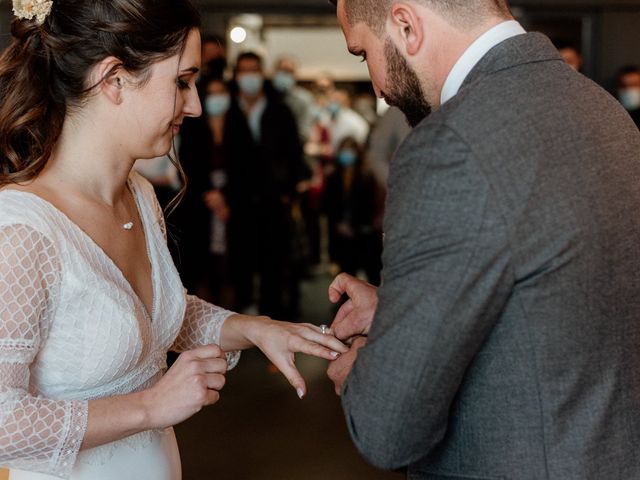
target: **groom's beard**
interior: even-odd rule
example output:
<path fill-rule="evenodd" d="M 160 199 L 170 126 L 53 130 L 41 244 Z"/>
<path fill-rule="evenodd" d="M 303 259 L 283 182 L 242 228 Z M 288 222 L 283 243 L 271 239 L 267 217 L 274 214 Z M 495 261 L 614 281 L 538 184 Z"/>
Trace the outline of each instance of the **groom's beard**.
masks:
<path fill-rule="evenodd" d="M 385 99 L 388 104 L 398 107 L 404 114 L 410 126 L 414 127 L 430 114 L 432 110 L 431 106 L 426 100 L 419 80 L 416 74 L 393 44 L 389 38 L 385 43 L 385 55 L 387 63 L 387 89 L 384 94 Z"/>

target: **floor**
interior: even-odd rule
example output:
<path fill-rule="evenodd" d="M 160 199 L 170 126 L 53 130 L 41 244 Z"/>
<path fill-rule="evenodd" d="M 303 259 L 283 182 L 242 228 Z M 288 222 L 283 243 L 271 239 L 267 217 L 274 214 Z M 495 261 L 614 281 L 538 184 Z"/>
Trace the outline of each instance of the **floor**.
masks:
<path fill-rule="evenodd" d="M 378 471 L 366 464 L 350 441 L 338 397 L 334 393 L 332 384 L 326 377 L 326 361 L 300 355 L 296 362 L 307 382 L 308 396 L 300 401 L 284 377 L 271 369 L 268 360 L 258 351 L 244 352 L 239 365 L 227 375 L 227 383 L 217 404 L 202 411 L 176 428 L 182 458 L 184 480 L 401 480 L 404 475 Z M 329 275 L 323 274 L 303 284 L 302 320 L 317 324 L 328 323 L 331 318 L 331 306 L 326 298 L 326 289 L 330 280 Z"/>

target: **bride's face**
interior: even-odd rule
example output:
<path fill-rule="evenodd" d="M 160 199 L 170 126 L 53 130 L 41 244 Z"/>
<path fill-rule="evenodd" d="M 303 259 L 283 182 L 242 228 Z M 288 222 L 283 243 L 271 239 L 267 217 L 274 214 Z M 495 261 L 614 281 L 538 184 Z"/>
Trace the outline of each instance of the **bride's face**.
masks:
<path fill-rule="evenodd" d="M 133 122 L 129 135 L 132 140 L 133 158 L 151 158 L 164 155 L 170 150 L 173 136 L 177 135 L 185 116 L 197 117 L 202 113 L 201 106 L 195 84 L 200 67 L 201 44 L 199 31 L 195 29 L 189 33 L 184 50 L 181 55 L 174 56 L 151 65 L 150 79 L 141 87 L 132 93 L 130 106 Z"/>

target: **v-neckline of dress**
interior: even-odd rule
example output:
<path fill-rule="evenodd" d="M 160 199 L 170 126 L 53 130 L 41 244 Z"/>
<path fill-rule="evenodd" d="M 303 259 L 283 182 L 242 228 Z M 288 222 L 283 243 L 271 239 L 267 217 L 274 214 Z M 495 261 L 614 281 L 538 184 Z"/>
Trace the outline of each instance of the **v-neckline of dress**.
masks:
<path fill-rule="evenodd" d="M 151 311 L 149 311 L 143 300 L 135 290 L 121 269 L 99 244 L 84 230 L 65 213 L 48 200 L 32 192 L 8 188 L 3 191 L 8 192 L 16 192 L 20 194 L 25 194 L 35 198 L 44 204 L 67 222 L 83 237 L 93 250 L 97 251 L 99 255 L 103 257 L 107 263 L 116 274 L 134 299 L 138 302 L 149 321 L 153 322 L 156 309 L 157 294 L 154 263 L 151 255 L 150 232 L 146 229 L 147 224 L 145 212 L 140 201 L 137 188 L 129 177 L 127 184 L 133 196 L 140 221 L 145 242 L 147 257 L 150 267 L 150 275 L 152 294 Z"/>

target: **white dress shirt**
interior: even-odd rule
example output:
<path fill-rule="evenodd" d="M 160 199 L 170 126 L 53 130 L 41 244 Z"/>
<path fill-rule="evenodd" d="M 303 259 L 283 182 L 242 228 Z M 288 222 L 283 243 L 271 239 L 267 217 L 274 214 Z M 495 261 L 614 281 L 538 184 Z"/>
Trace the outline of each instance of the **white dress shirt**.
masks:
<path fill-rule="evenodd" d="M 455 96 L 466 78 L 473 68 L 482 58 L 485 54 L 495 46 L 507 39 L 527 32 L 523 28 L 516 20 L 510 20 L 499 24 L 487 31 L 472 43 L 458 60 L 450 72 L 445 82 L 441 92 L 441 105 Z"/>

